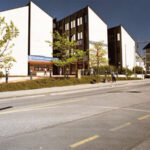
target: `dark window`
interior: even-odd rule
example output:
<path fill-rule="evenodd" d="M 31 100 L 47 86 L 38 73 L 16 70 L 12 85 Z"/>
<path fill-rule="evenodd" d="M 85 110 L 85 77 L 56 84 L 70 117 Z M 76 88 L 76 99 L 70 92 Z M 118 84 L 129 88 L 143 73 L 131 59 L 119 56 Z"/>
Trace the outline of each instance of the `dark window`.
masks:
<path fill-rule="evenodd" d="M 84 18 L 85 23 L 87 23 L 87 15 L 85 15 Z"/>

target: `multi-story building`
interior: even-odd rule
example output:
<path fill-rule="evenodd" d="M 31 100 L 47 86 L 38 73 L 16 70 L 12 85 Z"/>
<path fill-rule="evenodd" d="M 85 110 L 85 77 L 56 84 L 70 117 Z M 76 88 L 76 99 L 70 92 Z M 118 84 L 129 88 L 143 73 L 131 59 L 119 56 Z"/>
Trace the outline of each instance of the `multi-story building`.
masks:
<path fill-rule="evenodd" d="M 134 69 L 132 68 L 136 65 L 135 54 L 135 43 L 134 39 L 128 34 L 128 32 L 120 25 L 118 26 L 108 29 L 108 44 L 109 60 L 109 64 L 118 67 L 128 67 L 130 69 Z"/>
<path fill-rule="evenodd" d="M 137 52 L 135 53 L 136 59 L 136 66 L 142 67 L 145 71 L 145 65 L 144 58 Z"/>
<path fill-rule="evenodd" d="M 146 71 L 149 75 L 150 73 L 150 43 L 146 45 L 143 49 L 145 50 L 146 58 Z"/>
<path fill-rule="evenodd" d="M 68 40 L 70 40 L 77 41 L 78 45 L 78 48 L 84 51 L 88 51 L 87 50 L 92 48 L 92 43 L 94 42 L 98 42 L 102 41 L 104 42 L 104 46 L 106 49 L 106 51 L 108 51 L 107 27 L 107 25 L 92 9 L 88 6 L 58 21 L 54 20 L 54 22 L 56 25 L 55 31 L 56 30 L 58 30 L 60 34 L 66 33 L 68 36 Z M 74 75 L 77 69 L 87 69 L 90 67 L 89 60 L 90 58 L 88 53 L 86 57 L 81 61 L 70 65 L 70 73 Z M 106 57 L 108 58 L 108 54 Z"/>
<path fill-rule="evenodd" d="M 4 11 L 0 12 L 0 17 L 5 17 L 6 22 L 10 22 L 12 20 L 19 31 L 19 35 L 16 39 L 12 40 L 15 45 L 12 49 L 12 56 L 15 58 L 16 62 L 10 70 L 10 75 L 28 75 L 32 69 L 33 74 L 41 75 L 43 74 L 45 69 L 47 69 L 47 70 L 51 67 L 50 60 L 53 59 L 52 53 L 53 49 L 45 42 L 46 40 L 53 41 L 51 33 L 53 32 L 53 18 L 45 12 L 32 2 L 31 2 L 26 6 L 22 7 Z"/>

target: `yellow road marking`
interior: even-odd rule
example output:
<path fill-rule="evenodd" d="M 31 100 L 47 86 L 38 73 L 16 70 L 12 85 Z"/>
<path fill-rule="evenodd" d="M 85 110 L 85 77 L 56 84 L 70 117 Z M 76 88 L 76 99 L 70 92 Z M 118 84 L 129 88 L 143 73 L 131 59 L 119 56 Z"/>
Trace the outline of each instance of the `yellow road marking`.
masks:
<path fill-rule="evenodd" d="M 35 106 L 29 107 L 17 109 L 8 111 L 0 112 L 0 115 L 5 114 L 19 112 L 25 111 L 29 110 L 42 108 L 52 106 L 61 105 L 62 104 L 73 103 L 78 102 L 83 100 L 69 100 L 71 101 L 67 101 L 59 102 L 50 104 Z"/>
<path fill-rule="evenodd" d="M 144 116 L 143 116 L 139 118 L 138 119 L 138 120 L 142 120 L 146 119 L 150 117 L 150 115 L 146 115 Z"/>
<path fill-rule="evenodd" d="M 69 146 L 72 148 L 74 148 L 81 145 L 94 140 L 100 137 L 97 135 L 94 136 L 86 139 L 85 139 Z"/>
<path fill-rule="evenodd" d="M 115 131 L 121 129 L 130 125 L 132 124 L 129 122 L 128 122 L 124 124 L 115 128 L 114 128 L 109 131 Z"/>

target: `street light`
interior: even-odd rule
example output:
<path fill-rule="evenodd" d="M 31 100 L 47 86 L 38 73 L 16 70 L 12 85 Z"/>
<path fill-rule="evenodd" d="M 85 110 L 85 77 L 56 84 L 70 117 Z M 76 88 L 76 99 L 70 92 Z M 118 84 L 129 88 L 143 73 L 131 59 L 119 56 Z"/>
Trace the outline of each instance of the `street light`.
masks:
<path fill-rule="evenodd" d="M 8 75 L 9 75 L 8 71 L 6 71 L 6 83 L 8 83 Z"/>
<path fill-rule="evenodd" d="M 50 73 L 50 77 L 52 77 L 52 68 L 49 69 Z"/>
<path fill-rule="evenodd" d="M 34 79 L 33 78 L 33 73 L 31 69 L 30 71 L 30 80 Z"/>

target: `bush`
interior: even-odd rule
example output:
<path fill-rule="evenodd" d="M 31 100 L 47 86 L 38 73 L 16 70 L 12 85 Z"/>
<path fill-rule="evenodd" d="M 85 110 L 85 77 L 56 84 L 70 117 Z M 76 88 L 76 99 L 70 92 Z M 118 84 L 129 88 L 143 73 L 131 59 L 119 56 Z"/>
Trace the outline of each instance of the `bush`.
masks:
<path fill-rule="evenodd" d="M 122 68 L 118 68 L 118 72 L 119 74 L 123 74 L 125 75 L 128 74 L 126 75 L 131 76 L 133 73 L 133 71 L 128 68 L 124 68 L 126 67 Z"/>
<path fill-rule="evenodd" d="M 107 66 L 101 66 L 97 68 L 98 67 L 94 67 L 95 76 L 96 75 L 100 75 L 111 74 L 112 71 L 116 72 L 117 70 L 115 66 L 111 66 L 105 65 Z M 90 71 L 91 70 L 87 71 L 90 72 Z"/>
<path fill-rule="evenodd" d="M 11 83 L 5 84 L 7 83 L 0 84 L 0 92 L 7 91 L 14 91 L 21 90 L 36 89 L 41 88 L 54 87 L 65 86 L 72 85 L 83 84 L 87 84 L 91 83 L 93 84 L 104 81 L 105 77 L 106 76 L 85 76 L 80 79 L 74 78 L 48 78 L 36 80 L 32 80 L 21 82 L 15 83 Z M 117 78 L 117 80 L 134 80 L 139 78 L 132 78 L 128 77 L 127 79 L 125 78 Z M 111 77 L 109 75 L 107 78 L 108 81 L 111 81 Z"/>
<path fill-rule="evenodd" d="M 144 73 L 144 72 L 143 68 L 139 66 L 135 66 L 133 69 L 133 73 L 135 71 L 136 74 L 140 74 Z"/>

